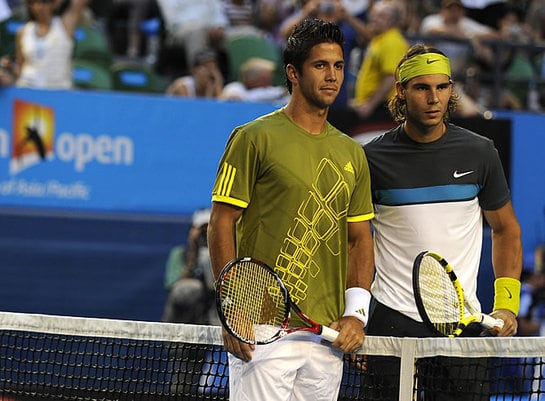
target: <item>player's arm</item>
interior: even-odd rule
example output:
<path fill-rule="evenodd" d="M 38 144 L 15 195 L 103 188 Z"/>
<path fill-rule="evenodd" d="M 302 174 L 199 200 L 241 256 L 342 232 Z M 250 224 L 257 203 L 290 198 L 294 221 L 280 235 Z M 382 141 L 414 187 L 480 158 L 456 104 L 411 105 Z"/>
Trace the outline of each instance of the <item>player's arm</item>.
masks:
<path fill-rule="evenodd" d="M 369 301 L 370 296 L 369 292 L 374 273 L 374 264 L 373 241 L 369 221 L 356 222 L 348 223 L 348 258 L 346 308 L 345 315 L 340 320 L 333 323 L 331 327 L 339 331 L 339 338 L 332 344 L 345 352 L 352 352 L 361 346 L 364 340 L 364 330 L 365 323 L 368 319 Z M 366 309 L 365 313 L 361 313 L 361 308 L 362 304 L 366 304 Z"/>
<path fill-rule="evenodd" d="M 494 310 L 491 315 L 497 318 L 501 318 L 505 323 L 503 329 L 499 331 L 498 336 L 510 336 L 516 334 L 517 328 L 517 322 L 516 318 L 520 302 L 520 277 L 522 269 L 522 253 L 521 230 L 513 209 L 512 203 L 508 202 L 505 206 L 493 211 L 484 211 L 484 215 L 492 230 L 492 261 L 496 279 L 495 284 Z"/>
<path fill-rule="evenodd" d="M 215 279 L 217 279 L 223 267 L 236 256 L 235 237 L 235 227 L 237 220 L 242 216 L 243 209 L 225 203 L 217 202 L 212 202 L 210 220 L 208 226 L 208 243 L 211 265 Z M 229 352 L 240 359 L 247 361 L 251 360 L 254 346 L 244 343 L 231 336 L 224 328 L 222 332 L 225 349 Z"/>

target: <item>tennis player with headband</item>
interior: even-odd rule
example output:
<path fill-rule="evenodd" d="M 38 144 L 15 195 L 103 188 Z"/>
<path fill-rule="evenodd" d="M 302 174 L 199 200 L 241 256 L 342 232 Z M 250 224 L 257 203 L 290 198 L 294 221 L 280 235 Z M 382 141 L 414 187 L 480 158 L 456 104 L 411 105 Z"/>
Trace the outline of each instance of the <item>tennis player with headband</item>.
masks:
<path fill-rule="evenodd" d="M 390 113 L 399 125 L 364 145 L 370 168 L 375 216 L 373 220 L 376 274 L 371 291 L 375 301 L 367 328 L 367 334 L 404 337 L 427 337 L 436 335 L 421 321 L 412 290 L 412 266 L 417 253 L 426 250 L 438 252 L 450 262 L 462 284 L 466 298 L 477 299 L 477 282 L 483 239 L 483 217 L 492 229 L 492 260 L 495 277 L 495 300 L 491 315 L 504 321 L 504 328 L 494 328 L 489 334 L 511 336 L 516 334 L 522 264 L 521 231 L 510 200 L 510 192 L 499 157 L 492 140 L 448 122 L 448 118 L 457 106 L 458 96 L 454 93 L 449 59 L 440 50 L 418 43 L 410 48 L 397 66 L 396 94 L 388 103 Z M 479 380 L 461 385 L 456 381 L 462 374 L 460 369 L 451 369 L 457 358 L 434 358 L 433 375 L 440 375 L 441 383 L 449 383 L 435 396 L 442 400 L 488 400 L 486 384 Z M 388 382 L 381 385 L 385 393 L 380 399 L 397 400 L 399 361 L 369 358 L 368 362 L 369 378 L 377 377 Z M 482 328 L 476 324 L 464 335 L 477 336 L 481 334 Z M 481 367 L 475 373 L 475 378 L 485 374 L 486 364 L 484 360 Z"/>

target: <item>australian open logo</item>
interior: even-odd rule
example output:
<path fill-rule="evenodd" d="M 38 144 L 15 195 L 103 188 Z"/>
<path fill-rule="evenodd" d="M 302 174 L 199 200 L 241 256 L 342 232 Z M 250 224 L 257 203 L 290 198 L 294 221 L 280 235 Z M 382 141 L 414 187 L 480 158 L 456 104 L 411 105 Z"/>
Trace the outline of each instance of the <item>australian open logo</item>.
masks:
<path fill-rule="evenodd" d="M 45 161 L 54 157 L 54 110 L 46 106 L 19 100 L 14 100 L 12 143 L 9 168 L 10 175 L 14 175 L 23 170 Z"/>

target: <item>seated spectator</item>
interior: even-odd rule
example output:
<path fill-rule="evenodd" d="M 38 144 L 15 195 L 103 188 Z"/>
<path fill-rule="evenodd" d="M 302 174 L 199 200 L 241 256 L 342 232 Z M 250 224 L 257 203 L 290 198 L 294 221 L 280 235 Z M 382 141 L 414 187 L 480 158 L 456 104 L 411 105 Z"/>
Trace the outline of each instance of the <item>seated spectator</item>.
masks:
<path fill-rule="evenodd" d="M 208 250 L 206 234 L 210 215 L 210 209 L 201 209 L 194 212 L 192 219 L 192 224 L 187 235 L 186 244 L 174 247 L 171 251 L 167 261 L 165 275 L 165 286 L 169 293 L 161 321 L 175 323 L 206 324 L 218 324 L 214 306 L 214 294 L 213 279 Z"/>
<path fill-rule="evenodd" d="M 220 97 L 221 99 L 239 101 L 267 102 L 283 104 L 286 103 L 288 95 L 287 88 L 283 86 L 273 86 L 273 78 L 276 67 L 274 62 L 260 58 L 251 58 L 241 65 L 240 72 L 241 80 L 229 83 L 224 87 Z"/>
<path fill-rule="evenodd" d="M 213 50 L 205 49 L 195 54 L 190 71 L 190 75 L 180 77 L 176 79 L 167 87 L 166 95 L 195 98 L 217 98 L 221 94 L 224 84 L 224 80 L 218 64 L 217 54 Z"/>
<path fill-rule="evenodd" d="M 59 89 L 67 89 L 72 88 L 72 59 L 74 47 L 74 33 L 89 0 L 71 0 L 68 6 L 61 16 L 55 14 L 61 3 L 55 0 L 26 0 L 30 19 L 18 32 L 16 42 L 16 85 L 25 87 Z"/>
<path fill-rule="evenodd" d="M 482 47 L 481 40 L 486 39 L 493 39 L 497 38 L 497 33 L 491 28 L 467 17 L 461 0 L 442 0 L 439 13 L 428 15 L 422 20 L 420 34 L 430 37 L 433 45 L 442 49 L 451 61 L 451 67 L 454 79 L 462 78 L 473 54 L 477 55 Z"/>

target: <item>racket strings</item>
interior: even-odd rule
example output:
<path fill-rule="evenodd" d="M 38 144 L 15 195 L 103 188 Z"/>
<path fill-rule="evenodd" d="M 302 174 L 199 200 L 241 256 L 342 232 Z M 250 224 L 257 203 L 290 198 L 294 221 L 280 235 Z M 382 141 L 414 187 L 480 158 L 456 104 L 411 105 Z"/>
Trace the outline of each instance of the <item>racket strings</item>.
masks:
<path fill-rule="evenodd" d="M 220 293 L 222 310 L 226 321 L 233 331 L 241 337 L 253 342 L 264 342 L 276 335 L 286 319 L 288 313 L 286 300 L 279 284 L 274 275 L 261 266 L 251 261 L 243 261 L 233 266 L 223 280 Z"/>
<path fill-rule="evenodd" d="M 430 320 L 437 330 L 445 335 L 449 335 L 455 331 L 461 318 L 460 313 L 460 304 L 458 296 L 454 287 L 450 279 L 443 266 L 434 258 L 430 256 L 424 256 L 421 263 L 419 278 L 422 301 L 427 314 Z"/>

